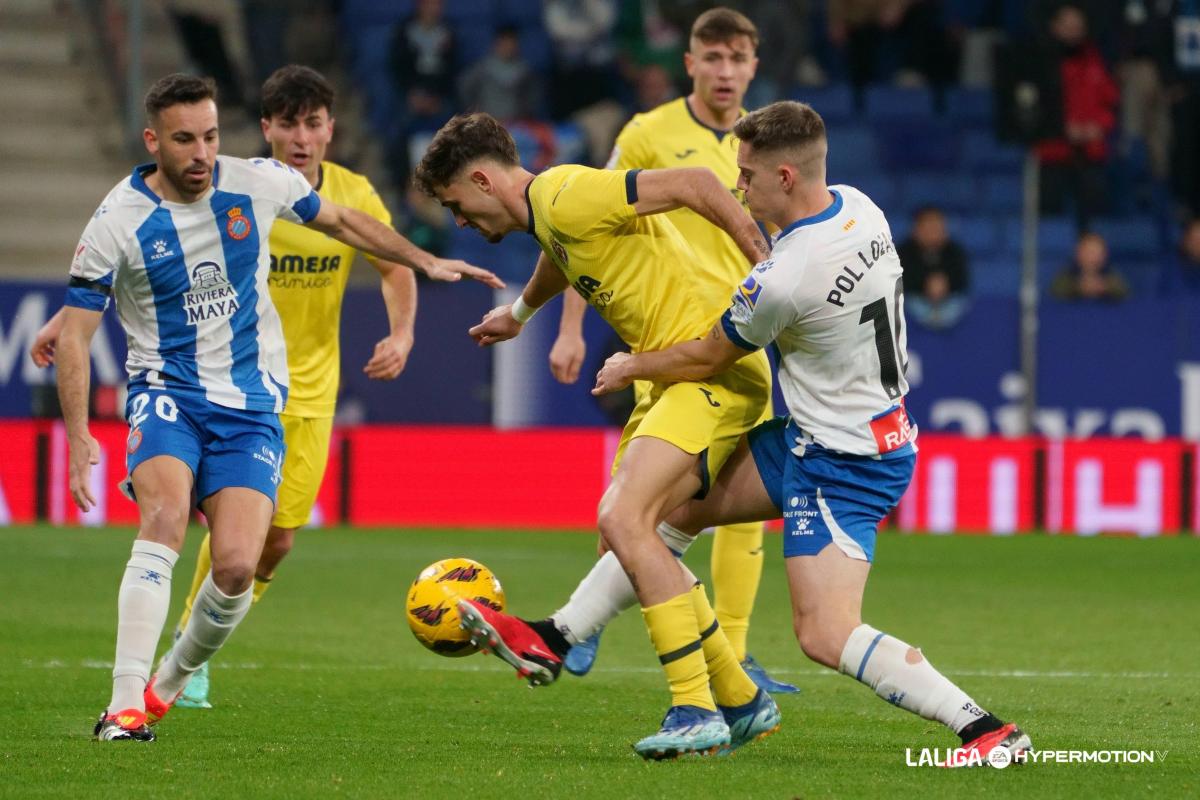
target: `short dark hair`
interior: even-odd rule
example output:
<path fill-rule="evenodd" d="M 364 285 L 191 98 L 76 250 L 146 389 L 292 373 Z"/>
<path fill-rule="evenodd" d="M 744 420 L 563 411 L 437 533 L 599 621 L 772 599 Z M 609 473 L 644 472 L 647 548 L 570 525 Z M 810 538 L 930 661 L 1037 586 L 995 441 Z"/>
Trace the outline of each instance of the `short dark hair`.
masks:
<path fill-rule="evenodd" d="M 479 159 L 492 159 L 505 166 L 518 166 L 520 162 L 514 140 L 505 128 L 492 116 L 483 112 L 456 115 L 437 132 L 414 172 L 414 184 L 425 194 L 433 197 L 435 188 L 448 186 L 466 165 Z"/>
<path fill-rule="evenodd" d="M 324 107 L 332 115 L 335 92 L 331 84 L 321 73 L 307 66 L 292 64 L 277 69 L 264 83 L 261 92 L 261 115 L 265 120 L 276 116 L 291 120 L 305 112 L 312 112 Z"/>
<path fill-rule="evenodd" d="M 758 30 L 752 21 L 742 13 L 727 7 L 715 7 L 699 15 L 693 24 L 690 36 L 706 44 L 728 43 L 738 36 L 745 36 L 749 38 L 753 47 L 757 48 L 759 41 Z"/>
<path fill-rule="evenodd" d="M 792 101 L 778 101 L 745 115 L 734 125 L 733 132 L 737 138 L 759 151 L 787 151 L 803 175 L 809 179 L 822 174 L 827 147 L 825 125 L 820 115 L 808 104 Z"/>
<path fill-rule="evenodd" d="M 198 103 L 207 99 L 216 102 L 217 96 L 217 86 L 212 78 L 189 75 L 181 73 L 172 73 L 161 78 L 154 83 L 146 94 L 144 104 L 147 117 L 151 122 L 156 122 L 160 113 L 173 105 Z"/>

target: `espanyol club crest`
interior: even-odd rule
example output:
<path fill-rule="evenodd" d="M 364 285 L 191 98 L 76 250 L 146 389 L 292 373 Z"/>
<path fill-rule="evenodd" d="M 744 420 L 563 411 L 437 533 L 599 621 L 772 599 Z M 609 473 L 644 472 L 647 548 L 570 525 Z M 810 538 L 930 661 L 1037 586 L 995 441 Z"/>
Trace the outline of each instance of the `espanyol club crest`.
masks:
<path fill-rule="evenodd" d="M 250 234 L 252 227 L 249 218 L 243 215 L 240 207 L 232 207 L 228 213 L 227 232 L 229 236 L 235 240 L 243 240 Z"/>

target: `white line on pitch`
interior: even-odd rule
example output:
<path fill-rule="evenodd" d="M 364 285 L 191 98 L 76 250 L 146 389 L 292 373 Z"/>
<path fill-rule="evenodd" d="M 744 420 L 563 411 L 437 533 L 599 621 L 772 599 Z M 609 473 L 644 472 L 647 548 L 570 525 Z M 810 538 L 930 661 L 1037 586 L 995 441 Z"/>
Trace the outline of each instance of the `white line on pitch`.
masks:
<path fill-rule="evenodd" d="M 1053 670 L 963 670 L 944 670 L 947 674 L 965 677 L 1057 679 L 1135 679 L 1146 680 L 1198 678 L 1200 673 L 1154 672 L 1108 672 Z M 214 664 L 215 669 L 242 670 L 250 671 L 264 669 L 295 671 L 382 671 L 402 668 L 397 664 L 347 663 L 315 664 L 311 663 L 285 663 L 229 662 L 219 661 Z M 456 660 L 445 659 L 440 662 L 417 665 L 405 664 L 401 667 L 406 670 L 464 672 L 482 672 L 501 669 L 497 662 L 472 663 Z M 42 663 L 26 658 L 21 666 L 32 669 L 112 669 L 112 663 L 93 658 L 71 663 L 56 658 Z M 627 666 L 623 667 L 597 667 L 594 672 L 611 674 L 660 673 L 660 667 Z M 783 675 L 801 675 L 807 677 L 831 677 L 840 674 L 828 669 L 771 669 L 772 673 Z"/>

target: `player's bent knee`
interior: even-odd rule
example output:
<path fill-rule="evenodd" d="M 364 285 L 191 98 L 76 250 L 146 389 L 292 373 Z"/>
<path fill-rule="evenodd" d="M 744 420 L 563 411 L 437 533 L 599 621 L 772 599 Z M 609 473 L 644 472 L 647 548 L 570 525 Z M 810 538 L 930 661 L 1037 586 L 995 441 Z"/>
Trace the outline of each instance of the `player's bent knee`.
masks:
<path fill-rule="evenodd" d="M 190 514 L 190 507 L 186 501 L 181 502 L 164 499 L 141 503 L 140 516 L 141 538 L 149 539 L 178 549 L 182 544 Z"/>
<path fill-rule="evenodd" d="M 838 668 L 841 656 L 850 633 L 858 625 L 842 620 L 825 620 L 815 617 L 801 617 L 797 615 L 794 619 L 794 632 L 802 650 L 808 658 L 823 665 L 834 669 Z"/>
<path fill-rule="evenodd" d="M 235 596 L 243 593 L 249 588 L 253 580 L 256 564 L 236 562 L 219 565 L 214 564 L 212 569 L 213 581 L 217 588 L 226 595 Z"/>

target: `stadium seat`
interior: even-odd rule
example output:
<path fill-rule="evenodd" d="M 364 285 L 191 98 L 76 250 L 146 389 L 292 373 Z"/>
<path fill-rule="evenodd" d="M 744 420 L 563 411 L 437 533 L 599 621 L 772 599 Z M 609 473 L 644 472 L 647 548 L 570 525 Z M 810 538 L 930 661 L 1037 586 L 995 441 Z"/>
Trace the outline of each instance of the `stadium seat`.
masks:
<path fill-rule="evenodd" d="M 962 216 L 948 219 L 948 227 L 951 238 L 957 241 L 967 252 L 970 259 L 989 258 L 1002 252 L 999 240 L 999 227 L 996 220 L 990 216 Z"/>
<path fill-rule="evenodd" d="M 961 159 L 961 132 L 952 124 L 939 119 L 909 117 L 892 119 L 880 126 L 876 136 L 880 158 L 885 168 L 897 172 L 926 171 L 938 171 L 953 172 L 958 171 Z"/>
<path fill-rule="evenodd" d="M 1021 272 L 1021 266 L 1018 260 L 1011 258 L 989 258 L 987 259 L 972 259 L 969 263 L 971 294 L 977 297 L 1015 297 L 1019 292 Z"/>
<path fill-rule="evenodd" d="M 1048 259 L 1060 264 L 1069 260 L 1073 252 L 1077 237 L 1075 223 L 1066 217 L 1045 217 L 1039 220 L 1038 229 L 1038 250 L 1040 259 L 1044 260 Z M 1003 221 L 1001 228 L 1002 234 L 1001 251 L 1008 255 L 1020 258 L 1023 238 L 1023 224 L 1020 215 L 1012 215 Z"/>
<path fill-rule="evenodd" d="M 879 169 L 878 149 L 875 134 L 866 126 L 841 125 L 827 127 L 828 148 L 827 171 L 836 179 L 837 174 L 860 174 L 866 171 L 874 171 Z"/>
<path fill-rule="evenodd" d="M 1024 158 L 1024 151 L 1018 147 L 998 143 L 990 130 L 972 130 L 967 132 L 963 140 L 963 166 L 973 172 L 1002 172 L 1008 174 L 1020 174 Z"/>
<path fill-rule="evenodd" d="M 1113 263 L 1118 272 L 1125 278 L 1130 287 L 1131 294 L 1137 297 L 1151 297 L 1156 295 L 1159 291 L 1162 279 L 1162 269 L 1161 262 L 1157 260 L 1137 261 L 1123 261 L 1114 259 Z"/>
<path fill-rule="evenodd" d="M 884 212 L 890 223 L 904 218 L 895 182 L 885 174 L 874 172 L 859 172 L 835 174 L 831 172 L 829 176 L 829 184 L 844 183 L 862 191 Z"/>
<path fill-rule="evenodd" d="M 947 89 L 945 100 L 945 114 L 948 119 L 974 126 L 989 126 L 993 118 L 993 96 L 991 90 L 967 87 L 955 86 Z"/>
<path fill-rule="evenodd" d="M 1125 219 L 1109 219 L 1097 220 L 1091 226 L 1093 230 L 1103 236 L 1112 254 L 1125 256 L 1146 257 L 1159 254 L 1163 248 L 1159 224 L 1154 217 L 1134 217 Z"/>
<path fill-rule="evenodd" d="M 391 25 L 413 14 L 416 0 L 345 0 L 342 4 L 340 18 L 348 33 L 352 33 L 361 26 Z"/>
<path fill-rule="evenodd" d="M 868 121 L 876 122 L 900 118 L 929 118 L 934 112 L 933 92 L 926 88 L 903 88 L 885 85 L 867 87 L 865 98 L 865 114 Z"/>
<path fill-rule="evenodd" d="M 904 203 L 911 210 L 927 205 L 937 206 L 950 213 L 975 209 L 978 205 L 978 184 L 972 176 L 949 172 L 930 172 L 924 173 L 914 172 L 901 177 L 901 193 Z"/>
<path fill-rule="evenodd" d="M 794 95 L 794 99 L 811 105 L 822 117 L 828 125 L 843 123 L 852 120 L 855 116 L 853 93 L 849 86 L 841 84 L 833 84 L 823 87 L 803 87 Z"/>
<path fill-rule="evenodd" d="M 998 174 L 983 177 L 982 207 L 993 213 L 1019 213 L 1023 206 L 1023 183 L 1021 174 L 1011 175 L 1002 175 Z"/>

